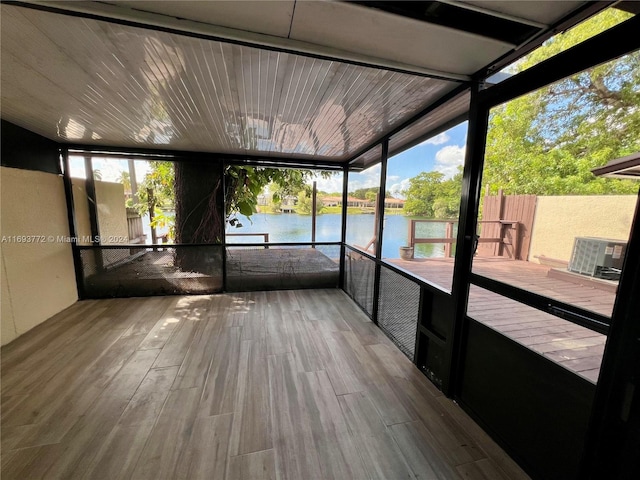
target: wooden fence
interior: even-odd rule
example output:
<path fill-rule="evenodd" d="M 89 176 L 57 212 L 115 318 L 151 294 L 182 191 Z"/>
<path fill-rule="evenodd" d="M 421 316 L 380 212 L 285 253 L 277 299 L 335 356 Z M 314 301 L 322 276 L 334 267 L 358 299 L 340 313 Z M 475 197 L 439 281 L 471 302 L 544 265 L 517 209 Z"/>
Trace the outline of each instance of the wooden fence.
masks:
<path fill-rule="evenodd" d="M 129 239 L 129 243 L 145 243 L 145 235 L 143 230 L 143 226 L 142 219 L 138 211 L 134 208 L 127 207 L 126 209 L 128 232 Z"/>
<path fill-rule="evenodd" d="M 527 260 L 531 241 L 531 236 L 536 205 L 536 195 L 504 195 L 501 189 L 497 195 L 489 195 L 488 190 L 483 200 L 482 221 L 480 225 L 480 241 L 477 252 L 480 256 L 504 256 L 515 259 Z M 482 242 L 483 238 L 498 238 L 502 238 L 502 242 Z M 505 224 L 518 224 L 517 228 L 505 228 Z"/>

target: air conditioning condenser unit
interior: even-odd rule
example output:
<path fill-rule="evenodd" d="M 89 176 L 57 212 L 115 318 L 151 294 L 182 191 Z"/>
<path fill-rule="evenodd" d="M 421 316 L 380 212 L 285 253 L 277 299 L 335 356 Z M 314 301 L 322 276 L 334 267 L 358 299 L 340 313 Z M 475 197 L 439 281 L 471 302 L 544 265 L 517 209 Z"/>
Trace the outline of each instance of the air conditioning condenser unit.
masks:
<path fill-rule="evenodd" d="M 571 259 L 569 263 L 568 270 L 572 272 L 599 278 L 611 280 L 618 280 L 622 269 L 627 244 L 623 241 L 603 238 L 589 237 L 576 237 L 574 243 Z"/>

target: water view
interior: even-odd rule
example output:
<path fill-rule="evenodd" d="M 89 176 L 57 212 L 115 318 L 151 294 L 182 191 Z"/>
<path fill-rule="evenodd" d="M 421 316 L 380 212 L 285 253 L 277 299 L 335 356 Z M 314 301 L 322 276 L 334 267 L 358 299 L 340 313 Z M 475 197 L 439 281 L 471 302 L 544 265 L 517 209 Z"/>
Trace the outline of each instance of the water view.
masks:
<path fill-rule="evenodd" d="M 311 241 L 311 216 L 294 214 L 270 214 L 261 213 L 253 215 L 250 219 L 240 215 L 238 217 L 243 226 L 239 228 L 227 227 L 227 234 L 242 233 L 268 233 L 270 243 L 289 242 L 295 243 Z M 399 248 L 408 244 L 409 221 L 417 217 L 409 217 L 401 215 L 387 215 L 385 219 L 383 242 L 383 258 L 399 258 Z M 347 244 L 363 247 L 370 242 L 374 234 L 374 215 L 362 214 L 347 216 Z M 341 234 L 341 214 L 322 214 L 317 217 L 316 236 L 316 242 L 339 242 Z M 445 223 L 422 223 L 417 225 L 417 235 L 421 237 L 441 238 L 445 236 Z M 418 244 L 415 249 L 415 258 L 444 257 L 444 244 Z M 259 236 L 237 237 L 232 236 L 227 239 L 227 243 L 255 243 L 262 242 L 263 238 Z"/>

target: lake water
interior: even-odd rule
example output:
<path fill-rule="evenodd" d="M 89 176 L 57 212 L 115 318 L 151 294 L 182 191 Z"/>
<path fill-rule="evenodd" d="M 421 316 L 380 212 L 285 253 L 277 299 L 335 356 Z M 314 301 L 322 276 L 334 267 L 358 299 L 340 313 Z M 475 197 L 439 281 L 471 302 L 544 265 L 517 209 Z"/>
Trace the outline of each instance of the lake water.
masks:
<path fill-rule="evenodd" d="M 227 233 L 269 233 L 269 242 L 311 242 L 311 216 L 292 214 L 268 214 L 260 213 L 252 216 L 250 220 L 242 216 L 238 217 L 243 226 L 241 228 L 227 227 Z M 399 258 L 399 247 L 408 244 L 408 237 L 409 219 L 419 217 L 407 217 L 400 215 L 386 215 L 385 220 L 383 239 L 383 258 Z M 374 214 L 361 214 L 359 215 L 349 215 L 347 219 L 347 243 L 353 245 L 366 246 L 372 238 L 374 233 Z M 323 214 L 317 216 L 316 241 L 321 242 L 339 242 L 341 235 L 341 214 Z M 417 236 L 441 238 L 445 236 L 445 223 L 422 223 L 417 226 Z M 438 257 L 444 256 L 444 244 L 418 244 L 415 249 L 415 257 L 419 258 Z M 231 237 L 227 238 L 227 243 L 257 243 L 263 241 L 262 237 Z"/>

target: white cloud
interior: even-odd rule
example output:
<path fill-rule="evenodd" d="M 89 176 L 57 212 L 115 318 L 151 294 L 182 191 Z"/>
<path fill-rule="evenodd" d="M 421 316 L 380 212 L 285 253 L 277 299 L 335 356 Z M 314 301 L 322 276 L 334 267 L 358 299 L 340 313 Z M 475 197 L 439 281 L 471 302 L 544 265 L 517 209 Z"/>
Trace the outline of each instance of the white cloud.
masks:
<path fill-rule="evenodd" d="M 434 170 L 438 171 L 444 174 L 447 179 L 451 178 L 458 173 L 458 167 L 463 165 L 466 147 L 464 146 L 451 145 L 449 146 L 445 146 L 436 153 L 435 158 Z"/>
<path fill-rule="evenodd" d="M 377 164 L 361 172 L 349 174 L 349 191 L 352 192 L 358 189 L 374 187 L 379 187 L 380 183 L 381 164 Z"/>
<path fill-rule="evenodd" d="M 450 139 L 449 135 L 445 132 L 443 132 L 439 134 L 424 141 L 419 144 L 419 146 L 426 145 L 440 145 L 445 143 L 450 140 Z"/>
<path fill-rule="evenodd" d="M 406 178 L 401 181 L 390 186 L 388 189 L 391 194 L 394 198 L 399 198 L 403 199 L 406 197 L 401 193 L 408 189 L 410 184 L 410 178 Z"/>
<path fill-rule="evenodd" d="M 99 170 L 100 181 L 119 183 L 122 172 L 128 172 L 128 162 L 125 160 L 118 160 L 100 157 L 93 157 L 92 161 L 94 170 Z M 86 178 L 85 164 L 83 156 L 70 156 L 70 173 L 73 178 Z M 142 160 L 136 160 L 134 164 L 135 166 L 135 174 L 138 182 L 142 181 L 147 173 L 150 169 L 149 162 Z"/>
<path fill-rule="evenodd" d="M 100 173 L 100 179 L 105 182 L 111 182 L 118 183 L 123 171 L 128 171 L 128 166 L 126 162 L 122 160 L 109 159 L 107 158 L 93 157 L 93 164 L 94 170 L 98 170 Z"/>
<path fill-rule="evenodd" d="M 363 188 L 378 187 L 380 182 L 381 165 L 379 164 L 361 172 L 350 172 L 349 177 L 349 191 L 354 191 Z M 318 190 L 329 192 L 342 192 L 343 184 L 343 175 L 334 175 L 327 179 L 324 179 L 319 176 L 315 178 Z"/>
<path fill-rule="evenodd" d="M 326 179 L 319 177 L 316 178 L 317 186 L 318 191 L 322 191 L 330 193 L 338 192 L 342 192 L 343 186 L 343 177 L 341 173 L 337 175 L 332 175 L 330 178 Z"/>

